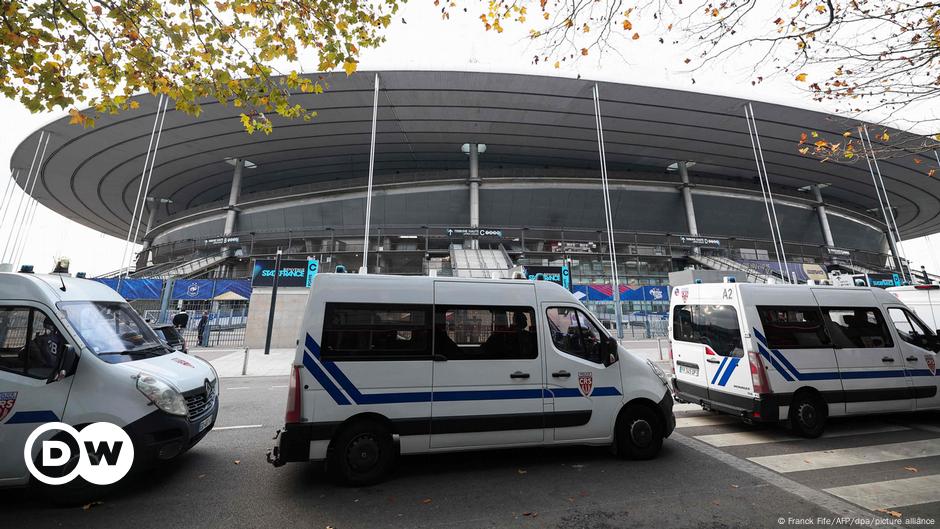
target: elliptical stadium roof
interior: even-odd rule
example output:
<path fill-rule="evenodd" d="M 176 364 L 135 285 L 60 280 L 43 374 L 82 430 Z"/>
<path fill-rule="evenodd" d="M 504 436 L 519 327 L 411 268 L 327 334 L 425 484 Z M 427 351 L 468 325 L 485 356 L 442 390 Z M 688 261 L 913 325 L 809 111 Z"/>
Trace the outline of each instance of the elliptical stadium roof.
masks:
<path fill-rule="evenodd" d="M 588 171 L 599 167 L 592 97 L 593 81 L 530 75 L 466 72 L 381 71 L 375 174 L 467 168 L 467 161 L 459 146 L 470 141 L 488 145 L 480 161 L 485 184 L 486 166 L 568 168 Z M 364 178 L 368 167 L 374 72 L 359 72 L 354 75 L 322 74 L 329 87 L 323 94 L 296 94 L 294 100 L 319 114 L 311 121 L 276 119 L 273 134 L 246 135 L 238 118 L 241 109 L 208 101 L 198 119 L 172 110 L 167 113 L 148 196 L 172 199 L 174 214 L 227 198 L 233 171 L 226 158 L 245 158 L 258 166 L 244 173 L 243 193 L 273 190 L 304 184 Z M 613 83 L 599 83 L 609 170 L 665 173 L 666 166 L 678 160 L 693 160 L 692 183 L 699 175 L 753 184 L 757 173 L 744 113 L 745 100 L 684 91 Z M 95 230 L 123 238 L 127 232 L 153 127 L 157 99 L 148 95 L 137 97 L 141 108 L 116 115 L 100 116 L 94 128 L 84 129 L 61 118 L 42 128 L 53 133 L 34 194 L 43 205 Z M 836 139 L 859 123 L 829 114 L 765 103 L 754 103 L 766 164 L 774 189 L 792 192 L 806 184 L 829 183 L 825 198 L 882 224 L 876 194 L 867 165 L 860 156 L 855 164 L 825 163 L 797 152 L 801 133 L 812 131 Z M 913 153 L 879 162 L 902 236 L 909 238 L 940 231 L 940 182 L 914 161 Z M 17 147 L 10 165 L 26 174 L 40 135 L 37 129 Z M 909 134 L 890 130 L 893 142 Z"/>

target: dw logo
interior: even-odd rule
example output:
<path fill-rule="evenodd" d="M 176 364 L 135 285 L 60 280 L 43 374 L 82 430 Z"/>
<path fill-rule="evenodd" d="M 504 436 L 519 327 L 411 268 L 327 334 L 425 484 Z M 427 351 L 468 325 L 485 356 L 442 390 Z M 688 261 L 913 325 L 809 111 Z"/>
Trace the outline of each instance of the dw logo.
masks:
<path fill-rule="evenodd" d="M 111 423 L 101 422 L 90 424 L 80 431 L 64 423 L 53 422 L 44 424 L 32 432 L 27 439 L 24 448 L 25 463 L 31 475 L 41 482 L 48 485 L 59 485 L 67 483 L 80 476 L 88 482 L 97 485 L 109 485 L 117 482 L 125 476 L 132 467 L 134 456 L 134 447 L 127 433 L 121 428 Z M 59 430 L 71 437 L 71 441 L 59 439 L 42 440 L 37 462 L 32 456 L 33 446 L 41 435 L 51 430 Z M 41 469 L 48 471 L 54 475 L 46 475 Z"/>

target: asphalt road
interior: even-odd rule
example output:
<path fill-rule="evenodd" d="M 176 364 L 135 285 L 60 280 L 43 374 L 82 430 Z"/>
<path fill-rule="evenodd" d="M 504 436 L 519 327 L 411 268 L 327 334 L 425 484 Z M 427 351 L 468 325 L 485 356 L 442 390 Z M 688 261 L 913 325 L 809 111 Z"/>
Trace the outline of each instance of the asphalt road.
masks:
<path fill-rule="evenodd" d="M 0 527 L 32 529 L 63 527 L 98 528 L 279 528 L 476 527 L 643 528 L 750 528 L 792 526 L 792 521 L 781 525 L 777 519 L 833 517 L 832 506 L 821 506 L 800 490 L 832 497 L 818 490 L 842 480 L 825 479 L 803 471 L 795 481 L 748 461 L 752 454 L 767 455 L 770 444 L 716 447 L 701 441 L 703 435 L 753 431 L 740 423 L 680 427 L 656 460 L 643 462 L 621 461 L 599 448 L 526 449 L 404 457 L 393 479 L 370 488 L 349 488 L 332 485 L 316 464 L 290 464 L 276 469 L 265 462 L 264 455 L 283 416 L 287 380 L 279 377 L 223 379 L 222 407 L 216 428 L 194 449 L 173 463 L 134 478 L 90 508 L 56 508 L 43 503 L 31 491 L 5 491 L 0 498 Z M 932 436 L 921 429 L 887 431 L 889 441 L 925 439 Z M 792 441 L 782 453 L 792 453 L 799 442 L 805 450 L 817 445 L 832 448 L 837 440 Z M 920 505 L 915 513 L 940 518 L 940 502 Z M 940 473 L 940 462 L 935 457 L 925 469 L 927 474 Z M 785 431 L 770 430 L 769 436 L 786 435 Z"/>

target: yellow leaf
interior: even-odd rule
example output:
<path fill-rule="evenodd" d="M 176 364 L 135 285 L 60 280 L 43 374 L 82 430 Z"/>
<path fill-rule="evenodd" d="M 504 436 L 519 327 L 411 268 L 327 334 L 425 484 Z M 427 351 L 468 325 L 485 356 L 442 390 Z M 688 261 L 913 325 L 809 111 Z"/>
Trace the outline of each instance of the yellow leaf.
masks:
<path fill-rule="evenodd" d="M 129 108 L 132 109 L 138 109 L 140 105 L 139 106 L 139 102 L 135 100 L 131 100 L 129 103 Z"/>
<path fill-rule="evenodd" d="M 355 61 L 344 61 L 343 66 L 344 71 L 346 72 L 348 76 L 353 74 L 356 70 L 358 65 Z"/>
<path fill-rule="evenodd" d="M 559 67 L 560 69 L 560 63 L 561 62 L 557 61 L 554 64 L 554 68 L 558 69 Z"/>
<path fill-rule="evenodd" d="M 795 78 L 795 80 L 801 82 L 805 82 L 807 78 L 807 74 L 805 73 L 799 73 Z"/>
<path fill-rule="evenodd" d="M 890 137 L 886 130 L 882 135 L 881 138 L 882 141 L 889 141 L 890 139 Z"/>
<path fill-rule="evenodd" d="M 826 6 L 821 4 L 816 6 L 816 11 L 820 13 L 825 13 L 826 11 Z"/>
<path fill-rule="evenodd" d="M 87 116 L 78 110 L 74 108 L 69 110 L 70 119 L 69 123 L 70 125 L 79 124 L 84 125 L 87 120 Z"/>
<path fill-rule="evenodd" d="M 934 177 L 936 173 L 937 170 L 935 169 L 930 169 L 928 172 L 928 176 L 930 177 Z"/>
<path fill-rule="evenodd" d="M 844 138 L 845 137 L 849 137 L 853 134 L 852 133 L 851 131 L 847 131 L 843 133 Z"/>
<path fill-rule="evenodd" d="M 818 138 L 819 136 L 818 132 L 814 131 L 811 132 L 813 138 Z"/>

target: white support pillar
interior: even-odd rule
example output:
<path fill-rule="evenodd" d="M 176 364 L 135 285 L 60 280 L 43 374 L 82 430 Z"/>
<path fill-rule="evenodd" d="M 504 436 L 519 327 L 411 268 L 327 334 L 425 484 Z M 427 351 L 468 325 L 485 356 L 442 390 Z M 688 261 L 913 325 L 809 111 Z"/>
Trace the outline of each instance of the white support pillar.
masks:
<path fill-rule="evenodd" d="M 235 159 L 233 177 L 227 211 L 223 234 L 225 236 L 231 235 L 234 231 L 237 217 L 237 206 L 240 196 L 242 175 L 245 162 L 243 159 Z"/>
<path fill-rule="evenodd" d="M 825 205 L 821 193 L 821 186 L 818 184 L 811 185 L 816 203 L 816 209 L 825 243 L 828 247 L 835 247 Z"/>
<path fill-rule="evenodd" d="M 469 143 L 469 149 L 470 171 L 469 181 L 470 197 L 470 227 L 475 228 L 479 227 L 479 188 L 480 184 L 479 167 L 479 149 L 477 143 Z M 471 242 L 471 247 L 475 249 L 479 247 L 479 240 L 474 238 Z"/>
<path fill-rule="evenodd" d="M 677 164 L 682 183 L 681 187 L 687 219 L 688 228 L 690 235 L 698 235 L 697 224 L 691 192 L 692 185 L 690 183 L 687 166 L 687 162 L 680 160 Z"/>

